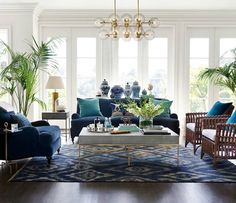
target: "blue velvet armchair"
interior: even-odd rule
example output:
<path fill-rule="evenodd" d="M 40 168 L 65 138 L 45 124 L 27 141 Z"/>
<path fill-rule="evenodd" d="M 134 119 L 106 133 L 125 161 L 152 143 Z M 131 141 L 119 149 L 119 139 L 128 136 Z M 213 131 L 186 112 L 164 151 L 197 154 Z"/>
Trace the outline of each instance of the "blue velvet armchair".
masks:
<path fill-rule="evenodd" d="M 57 150 L 59 154 L 61 143 L 61 134 L 59 126 L 50 126 L 47 121 L 36 121 L 38 122 L 33 122 L 29 125 L 20 127 L 18 132 L 8 132 L 7 137 L 8 144 L 7 149 L 8 147 L 7 160 L 13 160 L 27 158 L 37 156 L 45 156 L 47 159 L 49 165 L 53 155 Z M 7 121 L 8 125 L 8 128 L 10 128 L 11 124 L 17 122 L 13 119 L 15 114 L 12 110 L 11 112 L 0 112 L 0 125 L 1 129 L 0 140 L 0 159 L 5 161 L 5 138 L 4 125 Z"/>

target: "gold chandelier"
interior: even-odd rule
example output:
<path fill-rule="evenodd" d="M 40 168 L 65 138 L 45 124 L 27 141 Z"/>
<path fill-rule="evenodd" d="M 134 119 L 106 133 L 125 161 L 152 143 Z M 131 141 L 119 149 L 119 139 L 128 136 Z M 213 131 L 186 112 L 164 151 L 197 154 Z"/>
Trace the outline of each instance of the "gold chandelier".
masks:
<path fill-rule="evenodd" d="M 126 40 L 130 40 L 132 36 L 133 37 L 138 40 L 145 38 L 149 40 L 153 39 L 155 36 L 155 31 L 151 28 L 155 28 L 159 26 L 159 22 L 158 18 L 154 17 L 153 17 L 148 20 L 145 19 L 145 16 L 140 13 L 139 4 L 139 0 L 137 0 L 137 14 L 133 17 L 129 14 L 124 14 L 121 18 L 117 15 L 116 6 L 116 0 L 114 0 L 114 13 L 107 19 L 102 19 L 100 18 L 95 21 L 96 26 L 104 28 L 100 31 L 99 36 L 102 39 L 106 39 L 110 38 L 113 39 L 117 39 L 121 37 Z M 110 31 L 105 27 L 110 27 Z M 147 30 L 144 28 L 148 28 Z"/>

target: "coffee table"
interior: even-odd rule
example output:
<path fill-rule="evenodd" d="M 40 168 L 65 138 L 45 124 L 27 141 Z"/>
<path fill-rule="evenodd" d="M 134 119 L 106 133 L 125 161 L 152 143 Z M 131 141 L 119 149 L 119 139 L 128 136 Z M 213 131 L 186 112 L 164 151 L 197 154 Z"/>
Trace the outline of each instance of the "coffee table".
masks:
<path fill-rule="evenodd" d="M 79 136 L 79 145 L 78 143 L 79 151 L 79 156 L 80 160 L 82 158 L 80 155 L 81 147 L 85 145 L 92 145 L 96 146 L 103 145 L 101 146 L 108 145 L 123 145 L 125 150 L 129 152 L 130 147 L 141 146 L 147 146 L 168 145 L 173 145 L 177 147 L 176 153 L 177 165 L 179 165 L 179 135 L 174 132 L 168 128 L 164 128 L 163 130 L 167 130 L 170 134 L 160 134 L 162 133 L 148 135 L 144 135 L 142 131 L 123 134 L 111 134 L 108 132 L 89 132 L 87 128 L 85 126 L 80 133 Z M 128 166 L 130 166 L 131 160 L 131 158 L 128 152 Z M 100 149 L 99 152 L 101 152 Z"/>

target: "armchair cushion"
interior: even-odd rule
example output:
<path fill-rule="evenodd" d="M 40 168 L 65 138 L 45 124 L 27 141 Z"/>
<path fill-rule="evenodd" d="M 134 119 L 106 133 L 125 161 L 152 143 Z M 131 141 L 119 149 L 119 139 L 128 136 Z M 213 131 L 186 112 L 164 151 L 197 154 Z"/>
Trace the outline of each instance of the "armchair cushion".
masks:
<path fill-rule="evenodd" d="M 102 114 L 100 110 L 99 101 L 97 98 L 93 99 L 84 99 L 78 98 L 78 103 L 80 111 L 80 115 L 81 117 L 94 116 L 102 116 Z"/>
<path fill-rule="evenodd" d="M 193 131 L 195 131 L 195 123 L 187 123 L 186 126 L 187 128 Z"/>
<path fill-rule="evenodd" d="M 216 135 L 216 130 L 214 129 L 203 129 L 202 131 L 202 135 L 203 135 L 213 141 L 215 141 Z"/>
<path fill-rule="evenodd" d="M 228 119 L 226 123 L 229 124 L 235 124 L 236 122 L 236 111 L 234 111 L 234 112 Z"/>
<path fill-rule="evenodd" d="M 19 127 L 28 127 L 32 126 L 31 122 L 22 114 L 20 113 L 16 113 L 18 114 L 12 114 L 11 117 L 12 117 L 14 121 L 18 123 Z"/>
<path fill-rule="evenodd" d="M 228 103 L 222 103 L 219 101 L 217 101 L 212 107 L 207 114 L 207 116 L 221 115 L 222 114 L 232 105 L 232 102 Z"/>

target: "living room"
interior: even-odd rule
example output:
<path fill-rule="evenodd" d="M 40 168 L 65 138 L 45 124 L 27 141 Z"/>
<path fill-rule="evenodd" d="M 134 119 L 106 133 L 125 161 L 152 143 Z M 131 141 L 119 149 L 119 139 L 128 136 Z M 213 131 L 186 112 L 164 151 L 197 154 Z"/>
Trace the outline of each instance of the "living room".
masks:
<path fill-rule="evenodd" d="M 144 93 L 151 94 L 156 98 L 163 98 L 172 101 L 170 112 L 175 113 L 178 117 L 180 132 L 180 143 L 184 150 L 186 117 L 187 112 L 208 112 L 216 101 L 235 103 L 235 94 L 230 89 L 200 80 L 197 75 L 205 68 L 212 68 L 224 65 L 224 61 L 236 59 L 231 55 L 227 55 L 228 51 L 236 48 L 236 4 L 233 0 L 217 1 L 210 0 L 202 1 L 189 0 L 173 1 L 154 0 L 144 1 L 105 0 L 89 2 L 82 0 L 76 2 L 72 0 L 62 1 L 31 0 L 25 1 L 9 0 L 0 0 L 0 38 L 16 52 L 30 52 L 31 50 L 27 43 L 32 41 L 32 35 L 38 43 L 47 41 L 55 38 L 57 44 L 54 50 L 56 54 L 54 58 L 58 65 L 57 69 L 50 72 L 51 76 L 60 76 L 63 82 L 63 88 L 58 88 L 60 105 L 69 113 L 69 120 L 66 128 L 63 120 L 48 120 L 51 125 L 57 125 L 64 130 L 71 127 L 72 114 L 77 113 L 77 98 L 96 98 L 101 92 L 100 86 L 105 79 L 110 87 L 108 98 L 113 87 L 119 85 L 124 89 L 128 82 L 131 87 L 136 80 L 140 88 L 140 96 Z M 72 183 L 66 184 L 55 182 L 32 182 L 28 185 L 23 182 L 7 182 L 5 175 L 9 168 L 3 170 L 3 177 L 0 184 L 1 193 L 0 197 L 6 202 L 18 202 L 11 197 L 11 193 L 15 193 L 19 198 L 19 202 L 28 202 L 41 201 L 41 195 L 46 195 L 41 202 L 55 201 L 70 202 L 78 200 L 85 202 L 111 202 L 110 198 L 127 202 L 164 202 L 175 201 L 186 202 L 193 201 L 200 202 L 196 195 L 201 196 L 201 202 L 209 202 L 218 201 L 233 202 L 235 195 L 233 191 L 235 185 L 234 181 L 225 180 L 221 183 L 208 183 L 196 182 L 181 183 L 165 182 L 145 183 L 130 182 L 126 184 L 119 182 Z M 97 26 L 95 22 L 102 22 L 103 18 L 109 19 L 114 12 L 114 4 L 115 2 L 117 15 L 121 17 L 125 14 L 133 18 L 137 13 L 137 6 L 146 20 L 158 18 L 158 26 L 151 26 L 145 25 L 145 31 L 154 31 L 154 38 L 149 40 L 144 35 L 142 39 L 135 39 L 135 26 L 130 26 L 131 35 L 130 39 L 126 39 L 122 34 L 124 30 L 120 29 L 119 39 L 111 39 L 104 33 L 110 33 L 111 25 Z M 54 91 L 46 86 L 50 75 L 45 72 L 40 72 L 37 97 L 46 103 L 47 109 L 43 109 L 37 103 L 33 103 L 29 110 L 27 117 L 30 121 L 42 120 L 42 112 L 47 111 L 51 112 L 53 107 L 52 95 Z M 6 54 L 0 56 L 0 63 L 2 67 L 10 63 L 10 56 Z M 60 153 L 63 153 L 63 145 L 73 145 L 69 134 L 67 134 L 67 141 L 62 134 L 62 148 Z M 7 94 L 0 97 L 1 101 L 12 103 L 11 97 Z M 201 148 L 199 148 L 196 155 L 190 154 L 200 162 L 200 156 Z M 59 197 L 54 197 L 53 191 L 59 193 Z M 22 190 L 27 191 L 25 196 L 21 194 Z M 122 197 L 117 197 L 117 193 L 122 193 Z M 72 187 L 69 194 L 68 186 Z M 46 191 L 46 187 L 53 192 Z M 226 198 L 224 193 L 229 192 Z M 76 135 L 75 142 L 79 139 Z M 192 144 L 187 146 L 192 149 Z M 23 189 L 17 189 L 23 185 Z M 60 194 L 62 190 L 66 194 Z M 35 197 L 32 193 L 38 193 Z M 194 194 L 194 198 L 189 194 Z M 131 191 L 126 193 L 124 190 Z M 35 190 L 31 189 L 31 185 Z"/>

